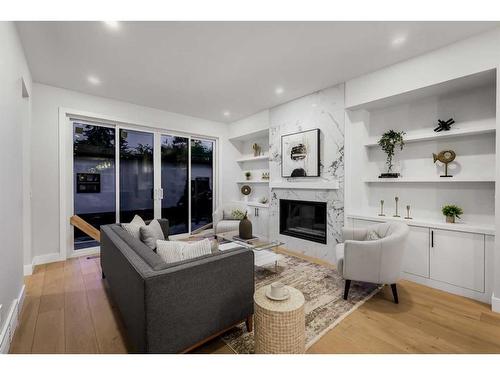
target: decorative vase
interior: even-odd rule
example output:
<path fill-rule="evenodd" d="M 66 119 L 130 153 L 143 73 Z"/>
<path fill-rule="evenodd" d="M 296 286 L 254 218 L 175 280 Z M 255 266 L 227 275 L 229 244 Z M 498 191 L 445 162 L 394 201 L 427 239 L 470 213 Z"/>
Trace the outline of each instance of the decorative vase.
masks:
<path fill-rule="evenodd" d="M 449 223 L 455 223 L 455 216 L 446 216 L 446 222 Z"/>
<path fill-rule="evenodd" d="M 239 226 L 239 237 L 242 239 L 251 239 L 252 237 L 252 223 L 248 218 L 246 212 L 244 218 L 240 221 Z"/>

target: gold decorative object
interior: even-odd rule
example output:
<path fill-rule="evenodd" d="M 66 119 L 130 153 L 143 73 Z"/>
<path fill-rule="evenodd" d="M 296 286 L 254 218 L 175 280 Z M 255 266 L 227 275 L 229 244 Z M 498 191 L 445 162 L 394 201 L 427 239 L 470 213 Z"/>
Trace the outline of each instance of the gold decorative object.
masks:
<path fill-rule="evenodd" d="M 378 216 L 385 216 L 384 211 L 383 213 L 384 200 L 380 200 L 381 208 L 380 207 L 380 212 Z"/>
<path fill-rule="evenodd" d="M 269 172 L 262 172 L 262 180 L 269 180 Z"/>
<path fill-rule="evenodd" d="M 261 155 L 261 146 L 256 143 L 255 142 L 252 146 L 252 148 L 254 152 L 254 156 L 256 157 Z"/>
<path fill-rule="evenodd" d="M 406 206 L 407 212 L 407 217 L 406 215 L 405 219 L 412 219 L 412 217 L 410 217 L 410 205 L 408 205 Z"/>
<path fill-rule="evenodd" d="M 400 217 L 400 215 L 398 213 L 398 207 L 399 197 L 396 196 L 395 199 L 396 206 L 395 209 L 395 215 L 392 216 L 394 217 Z"/>
<path fill-rule="evenodd" d="M 437 161 L 439 161 L 445 165 L 445 174 L 440 176 L 441 177 L 453 177 L 452 175 L 448 175 L 448 164 L 455 160 L 456 156 L 456 153 L 452 150 L 446 150 L 439 152 L 437 155 L 433 153 L 434 164 Z"/>

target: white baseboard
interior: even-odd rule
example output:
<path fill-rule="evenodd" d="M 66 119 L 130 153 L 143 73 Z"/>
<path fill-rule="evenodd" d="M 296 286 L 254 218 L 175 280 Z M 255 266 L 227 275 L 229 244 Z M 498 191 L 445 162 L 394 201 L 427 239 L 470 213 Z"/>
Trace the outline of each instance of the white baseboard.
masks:
<path fill-rule="evenodd" d="M 95 248 L 90 248 L 86 250 L 78 250 L 73 253 L 70 257 L 72 258 L 76 257 L 87 256 L 97 255 L 100 254 L 100 247 L 93 247 Z"/>
<path fill-rule="evenodd" d="M 500 298 L 499 298 L 494 295 L 492 295 L 491 302 L 492 311 L 499 313 L 500 313 Z"/>
<path fill-rule="evenodd" d="M 28 276 L 32 275 L 34 266 L 32 265 L 34 264 L 27 264 L 29 265 L 24 265 L 24 276 Z"/>
<path fill-rule="evenodd" d="M 60 253 L 49 253 L 51 254 L 47 254 L 36 256 L 33 259 L 33 266 L 60 261 L 65 260 L 61 257 Z"/>
<path fill-rule="evenodd" d="M 8 354 L 12 340 L 19 321 L 19 317 L 21 313 L 22 306 L 24 302 L 25 296 L 25 286 L 24 283 L 19 293 L 18 298 L 13 301 L 3 327 L 0 330 L 0 354 Z"/>

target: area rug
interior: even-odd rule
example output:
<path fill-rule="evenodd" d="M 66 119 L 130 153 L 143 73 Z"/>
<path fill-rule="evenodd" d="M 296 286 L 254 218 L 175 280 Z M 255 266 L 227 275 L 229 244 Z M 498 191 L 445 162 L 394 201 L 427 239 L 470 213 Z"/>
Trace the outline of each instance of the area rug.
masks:
<path fill-rule="evenodd" d="M 256 290 L 273 282 L 280 281 L 301 291 L 305 296 L 306 348 L 311 346 L 349 314 L 375 294 L 381 287 L 372 284 L 352 282 L 348 300 L 343 300 L 344 281 L 336 270 L 295 257 L 285 256 L 279 263 L 278 272 L 274 272 L 274 266 L 269 269 L 263 268 L 256 268 L 255 273 Z M 254 339 L 253 332 L 248 333 L 243 323 L 222 335 L 222 340 L 235 352 L 239 354 L 249 354 L 254 352 Z"/>

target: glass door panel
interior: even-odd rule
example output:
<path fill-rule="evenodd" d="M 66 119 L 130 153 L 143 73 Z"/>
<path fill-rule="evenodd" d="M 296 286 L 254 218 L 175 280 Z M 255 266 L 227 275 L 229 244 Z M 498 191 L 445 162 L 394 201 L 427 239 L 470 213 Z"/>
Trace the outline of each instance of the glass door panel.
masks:
<path fill-rule="evenodd" d="M 120 129 L 120 186 L 120 222 L 130 222 L 136 214 L 147 220 L 154 218 L 154 202 L 153 198 L 154 180 L 154 160 L 153 156 L 154 146 L 154 137 L 153 133 L 142 132 L 133 130 Z"/>
<path fill-rule="evenodd" d="M 105 127 L 73 122 L 73 173 L 74 189 L 73 193 L 74 209 L 74 214 L 79 216 L 93 226 L 99 229 L 101 225 L 113 223 L 116 221 L 116 201 L 115 196 L 116 192 L 115 175 L 115 129 Z M 74 249 L 77 250 L 99 246 L 99 243 L 75 227 L 74 232 Z"/>
<path fill-rule="evenodd" d="M 213 183 L 214 169 L 213 164 L 214 142 L 209 140 L 191 139 L 191 231 L 198 229 L 212 222 L 213 204 Z"/>
<path fill-rule="evenodd" d="M 171 234 L 189 233 L 189 200 L 188 196 L 189 178 L 189 173 L 188 169 L 189 165 L 189 138 L 166 135 L 161 135 L 161 187 L 163 190 L 163 197 L 161 207 L 161 217 L 169 219 L 169 228 Z"/>

